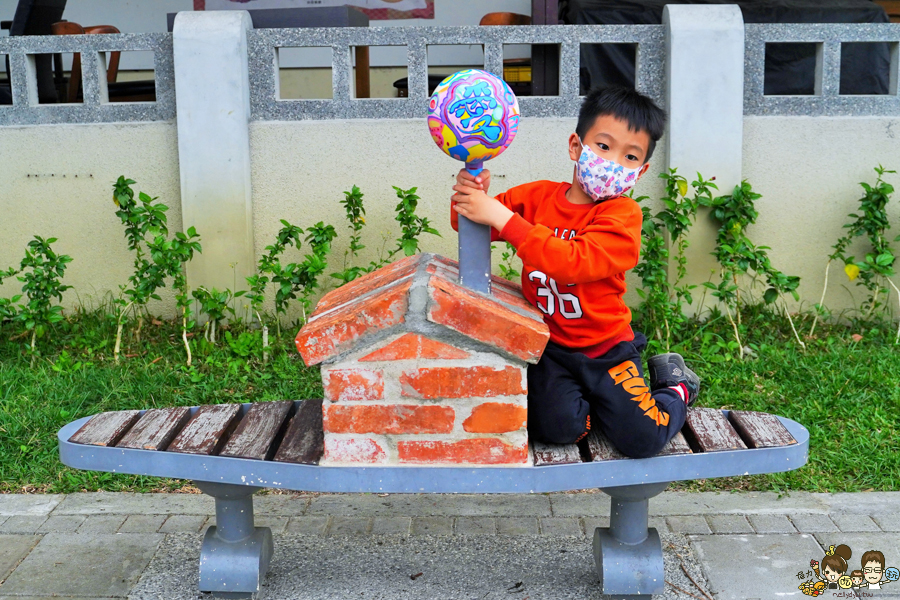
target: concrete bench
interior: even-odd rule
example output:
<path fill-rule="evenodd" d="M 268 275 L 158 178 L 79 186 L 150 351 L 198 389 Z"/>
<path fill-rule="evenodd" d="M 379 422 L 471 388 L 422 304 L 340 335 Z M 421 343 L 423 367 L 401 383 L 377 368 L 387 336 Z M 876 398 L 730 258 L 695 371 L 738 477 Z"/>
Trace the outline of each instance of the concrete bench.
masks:
<path fill-rule="evenodd" d="M 617 598 L 646 598 L 664 591 L 663 557 L 659 534 L 648 526 L 648 499 L 662 492 L 672 481 L 789 471 L 801 467 L 807 460 L 809 434 L 804 427 L 791 420 L 764 413 L 691 408 L 684 428 L 658 456 L 645 459 L 625 459 L 596 431 L 579 445 L 531 444 L 531 466 L 317 466 L 323 450 L 322 400 L 308 400 L 108 412 L 70 422 L 58 432 L 61 461 L 72 468 L 193 480 L 199 489 L 215 498 L 216 526 L 208 528 L 201 548 L 199 590 L 227 598 L 247 598 L 258 592 L 274 549 L 270 529 L 254 526 L 252 493 L 264 487 L 321 492 L 422 493 L 543 493 L 597 487 L 611 497 L 610 527 L 594 530 L 593 551 L 602 592 Z"/>

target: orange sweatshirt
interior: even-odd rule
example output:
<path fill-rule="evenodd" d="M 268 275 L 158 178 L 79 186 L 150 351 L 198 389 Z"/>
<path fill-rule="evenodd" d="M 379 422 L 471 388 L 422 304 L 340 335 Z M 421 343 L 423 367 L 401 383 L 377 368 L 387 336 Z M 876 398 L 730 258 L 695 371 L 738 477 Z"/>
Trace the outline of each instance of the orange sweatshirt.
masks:
<path fill-rule="evenodd" d="M 550 340 L 560 345 L 579 350 L 592 357 L 603 355 L 617 343 L 635 339 L 630 327 L 631 311 L 622 300 L 626 289 L 625 272 L 636 266 L 640 253 L 642 213 L 635 200 L 624 196 L 590 204 L 573 204 L 564 197 L 571 184 L 546 181 L 538 181 L 514 187 L 495 197 L 515 213 L 500 233 L 492 228 L 492 241 L 502 239 L 512 243 L 523 263 L 522 285 L 525 298 L 542 312 L 550 331 Z M 458 226 L 458 213 L 451 209 L 451 223 L 455 231 Z"/>

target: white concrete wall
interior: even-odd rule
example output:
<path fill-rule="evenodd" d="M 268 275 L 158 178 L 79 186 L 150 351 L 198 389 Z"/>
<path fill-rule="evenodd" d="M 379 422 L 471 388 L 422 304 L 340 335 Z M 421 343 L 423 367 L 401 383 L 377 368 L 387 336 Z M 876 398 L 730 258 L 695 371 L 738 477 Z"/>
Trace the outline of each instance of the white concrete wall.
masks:
<path fill-rule="evenodd" d="M 74 256 L 64 282 L 76 287 L 64 295 L 67 307 L 96 304 L 105 292 L 117 290 L 131 272 L 131 261 L 111 199 L 111 184 L 121 173 L 138 181 L 136 189 L 158 196 L 170 206 L 169 218 L 172 229 L 181 227 L 177 142 L 174 122 L 119 125 L 73 125 L 3 128 L 0 143 L 0 269 L 19 264 L 25 243 L 35 234 L 58 237 L 57 250 Z M 348 234 L 340 201 L 354 183 L 364 191 L 368 211 L 363 262 L 376 258 L 385 232 L 389 249 L 399 232 L 393 213 L 397 200 L 391 186 L 418 187 L 422 199 L 418 213 L 429 218 L 445 237 L 422 236 L 422 249 L 456 257 L 456 237 L 448 223 L 450 187 L 460 165 L 436 150 L 421 121 L 361 121 L 253 122 L 250 131 L 253 213 L 257 257 L 272 239 L 283 218 L 306 228 L 320 220 L 334 225 L 339 231 L 329 271 L 340 269 Z M 759 221 L 748 233 L 756 243 L 771 246 L 769 253 L 776 268 L 802 277 L 800 291 L 805 308 L 813 306 L 821 292 L 826 258 L 862 194 L 859 181 L 874 182 L 874 165 L 898 168 L 900 119 L 866 118 L 747 117 L 744 124 L 743 174 L 763 196 L 757 203 Z M 525 119 L 511 149 L 487 165 L 494 175 L 493 192 L 536 179 L 570 180 L 572 165 L 565 152 L 565 140 L 574 123 L 569 119 Z M 840 265 L 833 265 L 826 305 L 835 310 L 852 307 L 864 298 L 847 280 Z M 665 163 L 665 144 L 661 144 L 636 192 L 659 198 L 663 187 L 656 176 Z M 890 240 L 900 233 L 900 194 L 888 205 L 894 227 Z M 22 284 L 12 281 L 0 287 L 3 297 L 12 296 Z M 174 304 L 166 289 L 166 301 L 155 309 L 169 315 Z M 709 265 L 690 265 L 705 279 Z M 634 307 L 640 299 L 630 290 L 627 301 Z M 891 174 L 887 180 L 900 188 L 900 177 Z M 302 256 L 288 255 L 288 260 L 302 260 Z M 637 278 L 629 278 L 632 291 Z"/>
<path fill-rule="evenodd" d="M 71 255 L 74 260 L 68 266 L 63 283 L 75 286 L 63 295 L 66 307 L 97 306 L 109 291 L 118 292 L 118 286 L 125 283 L 132 272 L 133 255 L 129 253 L 112 198 L 112 185 L 120 174 L 138 181 L 135 189 L 158 197 L 169 206 L 168 221 L 171 231 L 182 228 L 175 123 L 4 127 L 0 137 L 0 270 L 19 265 L 26 245 L 33 235 L 58 238 L 54 251 Z M 169 289 L 162 291 L 163 302 L 151 308 L 163 314 L 171 313 L 174 302 Z M 19 292 L 22 284 L 12 278 L 0 286 L 0 296 L 9 297 Z"/>
<path fill-rule="evenodd" d="M 900 118 L 849 117 L 839 118 L 787 117 L 746 117 L 744 123 L 743 175 L 763 197 L 757 201 L 758 222 L 747 234 L 758 244 L 772 246 L 768 256 L 779 270 L 802 277 L 799 290 L 804 308 L 812 308 L 821 296 L 827 257 L 833 250 L 831 246 L 847 231 L 842 226 L 851 221 L 848 214 L 857 212 L 858 200 L 865 194 L 858 182 L 875 183 L 876 175 L 873 168 L 881 164 L 887 169 L 900 170 Z M 832 264 L 829 280 L 829 292 L 824 303 L 832 310 L 851 308 L 865 299 L 864 289 L 851 294 L 857 285 L 848 281 L 841 264 Z M 887 208 L 893 225 L 887 239 L 892 240 L 900 233 L 900 175 L 886 175 L 886 180 L 898 189 Z M 861 241 L 848 252 L 860 259 L 865 253 L 865 243 Z M 900 242 L 893 242 L 894 249 L 900 250 Z M 900 276 L 894 282 L 900 284 Z"/>

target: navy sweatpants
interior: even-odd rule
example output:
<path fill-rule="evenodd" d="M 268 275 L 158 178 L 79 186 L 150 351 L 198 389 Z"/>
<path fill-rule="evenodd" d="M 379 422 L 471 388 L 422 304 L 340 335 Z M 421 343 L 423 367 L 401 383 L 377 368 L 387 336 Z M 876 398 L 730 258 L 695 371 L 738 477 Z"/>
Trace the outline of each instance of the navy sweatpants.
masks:
<path fill-rule="evenodd" d="M 636 331 L 634 342 L 621 342 L 600 358 L 590 358 L 579 352 L 549 342 L 539 362 L 528 367 L 528 432 L 532 439 L 546 443 L 571 444 L 586 432 L 590 415 L 590 429 L 598 428 L 625 456 L 640 458 L 655 455 L 682 428 L 686 417 L 686 406 L 677 392 L 667 387 L 650 393 L 649 383 L 644 381 L 641 352 L 646 345 L 646 337 Z"/>

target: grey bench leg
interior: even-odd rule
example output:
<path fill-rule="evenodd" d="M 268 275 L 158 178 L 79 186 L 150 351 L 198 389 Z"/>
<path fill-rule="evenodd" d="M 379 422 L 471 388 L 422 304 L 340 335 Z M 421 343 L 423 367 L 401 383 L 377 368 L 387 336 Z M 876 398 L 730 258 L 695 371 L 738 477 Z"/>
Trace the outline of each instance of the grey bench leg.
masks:
<path fill-rule="evenodd" d="M 201 548 L 199 568 L 199 589 L 203 592 L 212 592 L 217 598 L 251 598 L 259 591 L 273 553 L 273 540 L 270 528 L 254 526 L 252 494 L 261 488 L 208 482 L 194 481 L 198 488 L 215 498 L 217 525 L 207 529 Z"/>
<path fill-rule="evenodd" d="M 648 512 L 649 498 L 660 493 L 667 487 L 668 483 L 651 484 L 603 488 L 604 492 L 611 496 L 610 528 L 595 528 L 593 540 L 593 550 L 597 572 L 600 579 L 602 593 L 609 595 L 614 600 L 650 600 L 651 594 L 662 594 L 665 588 L 664 571 L 661 542 L 657 530 L 648 528 Z"/>

